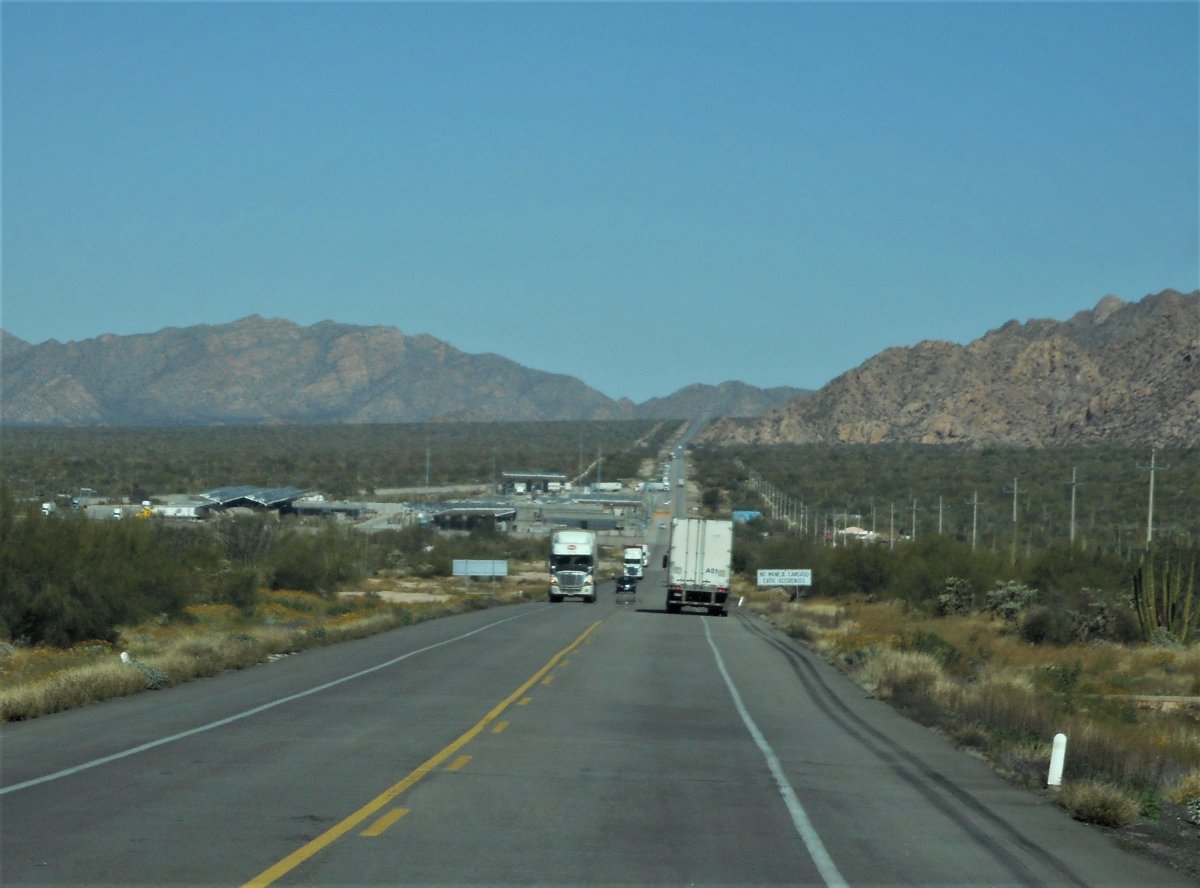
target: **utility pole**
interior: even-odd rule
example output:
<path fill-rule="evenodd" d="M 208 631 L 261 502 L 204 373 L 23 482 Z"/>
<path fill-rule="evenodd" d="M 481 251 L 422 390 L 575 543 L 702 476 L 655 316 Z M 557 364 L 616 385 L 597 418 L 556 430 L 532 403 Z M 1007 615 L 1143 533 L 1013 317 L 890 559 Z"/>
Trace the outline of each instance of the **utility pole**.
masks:
<path fill-rule="evenodd" d="M 427 436 L 426 442 L 425 455 L 425 485 L 427 488 L 430 484 L 430 440 Z"/>
<path fill-rule="evenodd" d="M 1149 482 L 1149 493 L 1147 523 L 1146 540 L 1147 548 L 1152 544 L 1153 532 L 1154 497 L 1155 481 L 1155 473 L 1169 468 L 1169 466 L 1156 466 L 1156 449 L 1152 449 L 1152 454 L 1151 461 L 1149 466 L 1139 466 L 1143 469 L 1148 469 L 1150 475 Z"/>
<path fill-rule="evenodd" d="M 889 535 L 889 549 L 894 549 L 895 537 L 895 505 L 892 501 L 891 506 L 890 532 Z"/>
<path fill-rule="evenodd" d="M 1010 558 L 1011 563 L 1015 565 L 1015 561 L 1017 546 L 1018 507 L 1018 497 L 1019 485 L 1018 478 L 1014 477 L 1013 487 L 1011 491 L 1013 496 L 1012 524 L 1013 528 Z"/>
<path fill-rule="evenodd" d="M 972 551 L 974 552 L 976 548 L 977 536 L 977 528 L 978 498 L 977 488 L 973 493 L 973 498 L 971 502 L 972 508 Z"/>
<path fill-rule="evenodd" d="M 943 496 L 939 495 L 938 514 L 938 536 L 942 535 L 943 531 Z"/>
<path fill-rule="evenodd" d="M 1071 550 L 1074 550 L 1076 537 L 1076 491 L 1077 481 L 1076 468 L 1073 466 L 1071 481 L 1070 520 L 1069 538 Z"/>
<path fill-rule="evenodd" d="M 912 502 L 912 512 L 911 535 L 911 541 L 915 541 L 917 534 L 916 520 L 917 500 L 915 497 Z"/>

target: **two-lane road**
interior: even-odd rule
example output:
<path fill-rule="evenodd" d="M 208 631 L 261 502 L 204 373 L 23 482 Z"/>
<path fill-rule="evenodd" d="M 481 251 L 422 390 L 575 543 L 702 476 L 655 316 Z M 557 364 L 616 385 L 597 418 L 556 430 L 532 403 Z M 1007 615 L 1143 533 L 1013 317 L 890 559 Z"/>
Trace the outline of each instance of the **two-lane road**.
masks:
<path fill-rule="evenodd" d="M 606 583 L 598 605 L 533 603 L 439 620 L 171 689 L 0 728 L 0 884 L 247 884 L 846 884 L 1186 885 L 1168 871 L 1129 855 L 1050 804 L 1009 787 L 979 763 L 900 717 L 761 622 L 739 616 L 723 619 L 662 613 L 662 572 L 651 569 L 637 606 L 617 606 Z"/>

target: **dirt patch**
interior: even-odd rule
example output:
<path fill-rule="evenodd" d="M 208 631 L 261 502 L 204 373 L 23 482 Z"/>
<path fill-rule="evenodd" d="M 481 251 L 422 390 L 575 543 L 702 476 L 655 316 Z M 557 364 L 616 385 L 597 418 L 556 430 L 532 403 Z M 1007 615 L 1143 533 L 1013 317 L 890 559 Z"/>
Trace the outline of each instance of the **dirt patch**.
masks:
<path fill-rule="evenodd" d="M 1200 883 L 1200 825 L 1189 823 L 1185 806 L 1164 801 L 1162 810 L 1158 819 L 1151 821 L 1140 821 L 1132 826 L 1111 831 L 1118 842 L 1128 849 L 1160 862 Z"/>

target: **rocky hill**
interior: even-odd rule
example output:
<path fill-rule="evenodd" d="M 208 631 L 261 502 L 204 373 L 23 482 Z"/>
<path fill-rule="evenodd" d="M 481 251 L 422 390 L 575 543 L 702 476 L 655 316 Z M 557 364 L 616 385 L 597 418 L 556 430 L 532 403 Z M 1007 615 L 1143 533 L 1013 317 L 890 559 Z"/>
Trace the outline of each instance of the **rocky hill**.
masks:
<path fill-rule="evenodd" d="M 821 443 L 846 444 L 896 442 L 1035 447 L 1106 442 L 1138 446 L 1192 446 L 1200 443 L 1200 290 L 1189 295 L 1169 290 L 1132 304 L 1107 296 L 1091 311 L 1082 311 L 1063 323 L 1050 320 L 1012 321 L 965 346 L 943 341 L 927 341 L 910 348 L 890 348 L 829 383 L 811 398 L 799 399 L 752 422 L 720 421 L 707 429 L 701 439 L 715 443 Z"/>
<path fill-rule="evenodd" d="M 649 400 L 635 407 L 635 417 L 647 419 L 726 417 L 759 417 L 772 408 L 780 408 L 795 399 L 812 396 L 812 391 L 789 387 L 759 388 L 737 381 L 730 381 L 717 386 L 695 384 L 679 390 L 668 397 Z"/>
<path fill-rule="evenodd" d="M 495 354 L 467 354 L 429 335 L 407 336 L 396 328 L 351 326 L 327 321 L 305 328 L 286 320 L 251 316 L 230 324 L 165 329 L 155 333 L 126 336 L 107 335 L 79 342 L 30 344 L 0 330 L 0 421 L 11 425 L 148 425 L 349 422 L 380 422 L 655 418 L 688 419 L 702 415 L 759 415 L 801 393 L 795 389 L 758 390 L 740 383 L 690 387 L 677 395 L 636 405 L 627 399 L 613 400 L 571 376 L 532 370 Z"/>

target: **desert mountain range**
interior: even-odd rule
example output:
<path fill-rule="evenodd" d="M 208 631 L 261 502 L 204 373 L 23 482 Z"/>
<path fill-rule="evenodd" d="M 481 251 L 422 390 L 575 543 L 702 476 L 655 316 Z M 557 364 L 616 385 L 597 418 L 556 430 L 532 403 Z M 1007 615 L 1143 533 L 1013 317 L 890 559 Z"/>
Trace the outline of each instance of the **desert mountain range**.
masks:
<path fill-rule="evenodd" d="M 1096 443 L 1190 447 L 1200 443 L 1200 291 L 1188 294 L 1167 290 L 1132 303 L 1110 296 L 1067 320 L 1012 321 L 965 345 L 935 340 L 886 350 L 813 392 L 787 387 L 760 389 L 740 382 L 691 386 L 641 404 L 610 398 L 573 377 L 530 369 L 496 354 L 468 354 L 430 335 L 409 336 L 394 327 L 345 325 L 328 320 L 305 328 L 287 320 L 251 316 L 225 325 L 202 325 L 127 336 L 108 335 L 77 342 L 31 344 L 0 330 L 0 422 L 13 425 L 195 425 L 270 423 L 370 423 L 491 420 L 716 419 L 700 437 L 710 443 L 792 443 L 865 444 L 895 442 L 1030 447 Z"/>
<path fill-rule="evenodd" d="M 793 401 L 757 420 L 742 422 L 724 419 L 707 428 L 701 439 L 716 443 L 790 443 L 867 444 L 891 442 L 1036 447 L 1106 443 L 1134 446 L 1194 446 L 1200 443 L 1200 290 L 1189 294 L 1168 290 L 1131 303 L 1107 295 L 1091 311 L 1081 311 L 1065 322 L 1046 320 L 1012 321 L 966 345 L 929 340 L 908 348 L 890 348 L 828 383 L 812 397 Z"/>
<path fill-rule="evenodd" d="M 304 327 L 287 320 L 250 316 L 229 324 L 168 328 L 152 334 L 110 335 L 65 344 L 52 340 L 35 346 L 0 331 L 0 421 L 13 425 L 139 426 L 271 423 L 385 423 L 431 421 L 670 419 L 710 415 L 755 416 L 805 393 L 795 388 L 760 389 L 740 382 L 689 386 L 671 396 L 636 404 L 626 399 L 613 400 L 574 377 L 529 369 L 497 354 L 468 354 L 430 335 L 409 336 L 394 327 L 346 325 L 328 321 Z"/>

